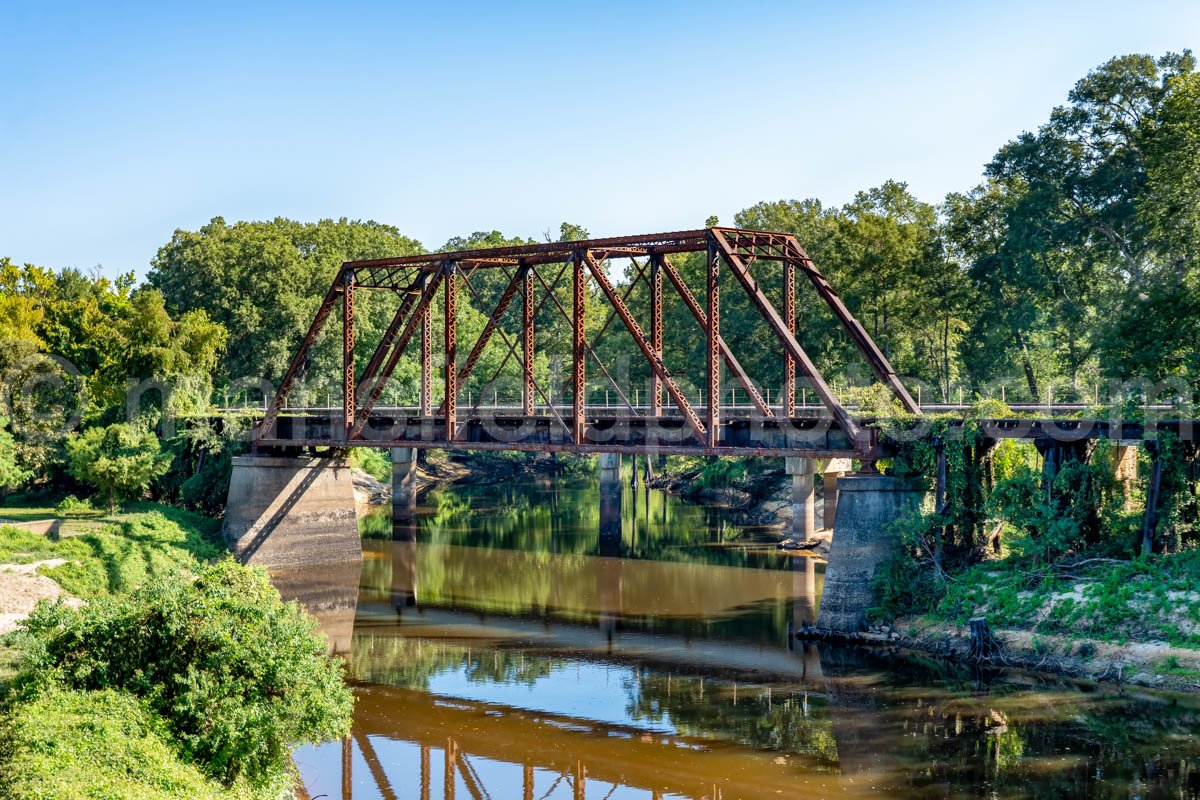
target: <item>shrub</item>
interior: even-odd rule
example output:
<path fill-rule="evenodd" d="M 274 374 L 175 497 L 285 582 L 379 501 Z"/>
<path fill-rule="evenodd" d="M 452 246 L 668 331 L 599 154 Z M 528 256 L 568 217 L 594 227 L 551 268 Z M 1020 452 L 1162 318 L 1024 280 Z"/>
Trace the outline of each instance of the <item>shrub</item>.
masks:
<path fill-rule="evenodd" d="M 81 500 L 72 494 L 65 497 L 56 505 L 56 510 L 59 514 L 66 515 L 70 515 L 81 514 L 96 511 L 90 500 L 86 499 Z"/>
<path fill-rule="evenodd" d="M 380 482 L 390 483 L 392 476 L 392 465 L 390 459 L 380 450 L 367 447 L 352 448 L 351 459 L 353 463 L 365 472 Z"/>
<path fill-rule="evenodd" d="M 322 741 L 348 733 L 352 699 L 343 682 L 341 661 L 325 657 L 325 644 L 315 631 L 315 623 L 294 603 L 284 604 L 263 570 L 225 561 L 204 568 L 193 582 L 176 575 L 157 578 L 130 595 L 95 600 L 80 609 L 42 603 L 23 625 L 24 658 L 13 688 L 19 698 L 35 697 L 44 689 L 57 686 L 81 690 L 119 689 L 133 694 L 164 718 L 184 757 L 202 765 L 206 773 L 229 784 L 241 779 L 259 788 L 288 770 L 290 744 Z"/>
<path fill-rule="evenodd" d="M 201 460 L 193 472 L 180 485 L 180 500 L 189 509 L 215 517 L 224 513 L 232 472 L 232 460 L 238 449 L 232 447 L 228 447 L 219 452 L 210 454 L 208 458 Z"/>
<path fill-rule="evenodd" d="M 16 708 L 0 730 L 0 795 L 13 800 L 91 800 L 153 800 L 234 798 L 246 794 L 231 792 L 205 776 L 195 767 L 183 762 L 173 748 L 165 725 L 133 696 L 112 690 L 85 692 L 54 689 Z"/>
<path fill-rule="evenodd" d="M 93 427 L 71 437 L 66 444 L 69 460 L 69 470 L 74 477 L 96 488 L 107 497 L 110 510 L 115 509 L 117 499 L 145 491 L 153 481 L 167 471 L 171 457 L 164 453 L 156 436 L 133 425 L 119 423 L 103 427 Z"/>
<path fill-rule="evenodd" d="M 694 485 L 701 488 L 707 488 L 726 487 L 739 484 L 746 479 L 748 472 L 745 460 L 738 458 L 718 457 L 708 461 L 694 480 Z"/>

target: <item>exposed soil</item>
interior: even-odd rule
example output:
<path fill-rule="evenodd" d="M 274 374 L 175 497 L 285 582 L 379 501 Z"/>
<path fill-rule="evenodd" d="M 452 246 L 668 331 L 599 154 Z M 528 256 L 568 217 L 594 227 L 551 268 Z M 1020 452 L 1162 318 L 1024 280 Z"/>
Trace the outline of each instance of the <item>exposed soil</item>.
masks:
<path fill-rule="evenodd" d="M 18 623 L 30 614 L 40 599 L 54 600 L 65 595 L 62 588 L 50 578 L 37 574 L 38 567 L 53 567 L 66 563 L 63 559 L 51 559 L 18 565 L 0 565 L 0 634 L 5 634 L 15 629 Z M 69 595 L 65 601 L 71 605 L 81 605 L 82 601 Z"/>

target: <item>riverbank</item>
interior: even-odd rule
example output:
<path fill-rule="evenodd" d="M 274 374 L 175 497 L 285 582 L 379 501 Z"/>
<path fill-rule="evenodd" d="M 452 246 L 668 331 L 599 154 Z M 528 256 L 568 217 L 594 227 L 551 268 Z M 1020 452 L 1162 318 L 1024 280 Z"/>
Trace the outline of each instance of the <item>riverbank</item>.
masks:
<path fill-rule="evenodd" d="M 161 504 L 138 502 L 111 514 L 74 502 L 56 508 L 0 506 L 0 795 L 17 799 L 50 797 L 245 800 L 281 800 L 293 796 L 295 769 L 288 754 L 291 742 L 320 740 L 346 732 L 351 700 L 342 682 L 342 662 L 323 658 L 325 647 L 310 618 L 293 605 L 283 603 L 264 571 L 234 564 L 220 534 L 220 521 Z M 37 606 L 41 599 L 60 600 L 57 605 Z"/>
<path fill-rule="evenodd" d="M 1200 551 L 1193 550 L 1129 560 L 1075 555 L 1047 564 L 1017 555 L 986 561 L 946 577 L 939 587 L 926 586 L 923 607 L 863 632 L 837 638 L 868 645 L 881 645 L 914 650 L 957 661 L 980 660 L 972 651 L 968 633 L 970 620 L 985 620 L 997 645 L 985 660 L 992 665 L 1063 675 L 1079 679 L 1193 692 L 1200 689 Z M 873 615 L 885 616 L 880 608 Z"/>
<path fill-rule="evenodd" d="M 1161 641 L 1120 643 L 1077 636 L 1040 633 L 1028 629 L 996 628 L 991 631 L 1001 649 L 983 666 L 1068 677 L 1076 680 L 1120 686 L 1131 685 L 1168 691 L 1200 694 L 1200 650 L 1176 646 Z M 969 637 L 963 627 L 925 616 L 898 619 L 893 624 L 877 625 L 855 634 L 829 634 L 813 631 L 797 633 L 799 640 L 834 641 L 874 648 L 932 656 L 959 664 L 972 663 Z"/>

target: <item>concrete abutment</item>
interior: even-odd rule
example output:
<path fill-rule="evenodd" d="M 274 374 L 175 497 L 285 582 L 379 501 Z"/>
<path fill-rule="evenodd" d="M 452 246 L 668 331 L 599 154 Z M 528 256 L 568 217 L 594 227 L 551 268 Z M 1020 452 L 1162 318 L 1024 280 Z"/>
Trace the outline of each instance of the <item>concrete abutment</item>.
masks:
<path fill-rule="evenodd" d="M 356 510 L 351 465 L 343 458 L 252 456 L 234 457 L 222 535 L 240 562 L 269 567 L 291 567 L 360 561 L 362 553 Z"/>
<path fill-rule="evenodd" d="M 867 610 L 876 602 L 872 581 L 878 569 L 898 551 L 900 540 L 893 524 L 918 510 L 925 490 L 919 482 L 890 476 L 861 474 L 837 479 L 838 498 L 836 518 L 817 623 L 819 629 L 843 633 L 857 632 L 865 627 Z"/>

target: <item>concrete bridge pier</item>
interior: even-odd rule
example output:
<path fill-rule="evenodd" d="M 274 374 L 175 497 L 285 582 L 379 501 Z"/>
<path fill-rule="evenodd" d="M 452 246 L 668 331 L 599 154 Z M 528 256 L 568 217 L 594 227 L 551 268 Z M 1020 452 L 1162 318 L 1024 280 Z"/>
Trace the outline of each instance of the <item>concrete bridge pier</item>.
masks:
<path fill-rule="evenodd" d="M 916 481 L 888 476 L 860 474 L 837 479 L 839 502 L 818 616 L 817 628 L 847 634 L 865 628 L 867 611 L 876 600 L 872 585 L 877 569 L 896 553 L 900 543 L 899 537 L 893 528 L 895 522 L 919 510 L 924 488 Z"/>
<path fill-rule="evenodd" d="M 269 567 L 292 567 L 360 561 L 362 554 L 350 463 L 342 457 L 291 457 L 246 455 L 233 458 L 223 534 L 237 558 L 242 562 Z"/>
<path fill-rule="evenodd" d="M 393 519 L 407 519 L 412 517 L 415 513 L 417 489 L 416 483 L 417 469 L 417 450 L 413 448 L 391 448 L 392 472 L 392 507 Z"/>
<path fill-rule="evenodd" d="M 1136 483 L 1138 470 L 1138 445 L 1123 442 L 1114 448 L 1113 459 L 1114 476 L 1121 487 L 1124 500 L 1124 509 L 1128 511 L 1134 509 L 1133 491 Z"/>
<path fill-rule="evenodd" d="M 832 530 L 835 524 L 838 495 L 837 480 L 843 476 L 853 471 L 851 459 L 845 458 L 834 458 L 826 461 L 822 471 L 823 477 L 823 504 L 822 527 L 828 530 Z"/>
<path fill-rule="evenodd" d="M 791 478 L 792 486 L 792 519 L 791 534 L 792 538 L 801 541 L 811 539 L 816 530 L 815 521 L 815 461 L 809 458 L 789 457 L 784 459 L 786 472 Z"/>
<path fill-rule="evenodd" d="M 621 455 L 617 453 L 600 453 L 599 458 L 600 530 L 601 546 L 615 542 L 620 542 L 621 536 L 622 489 L 621 480 Z"/>

